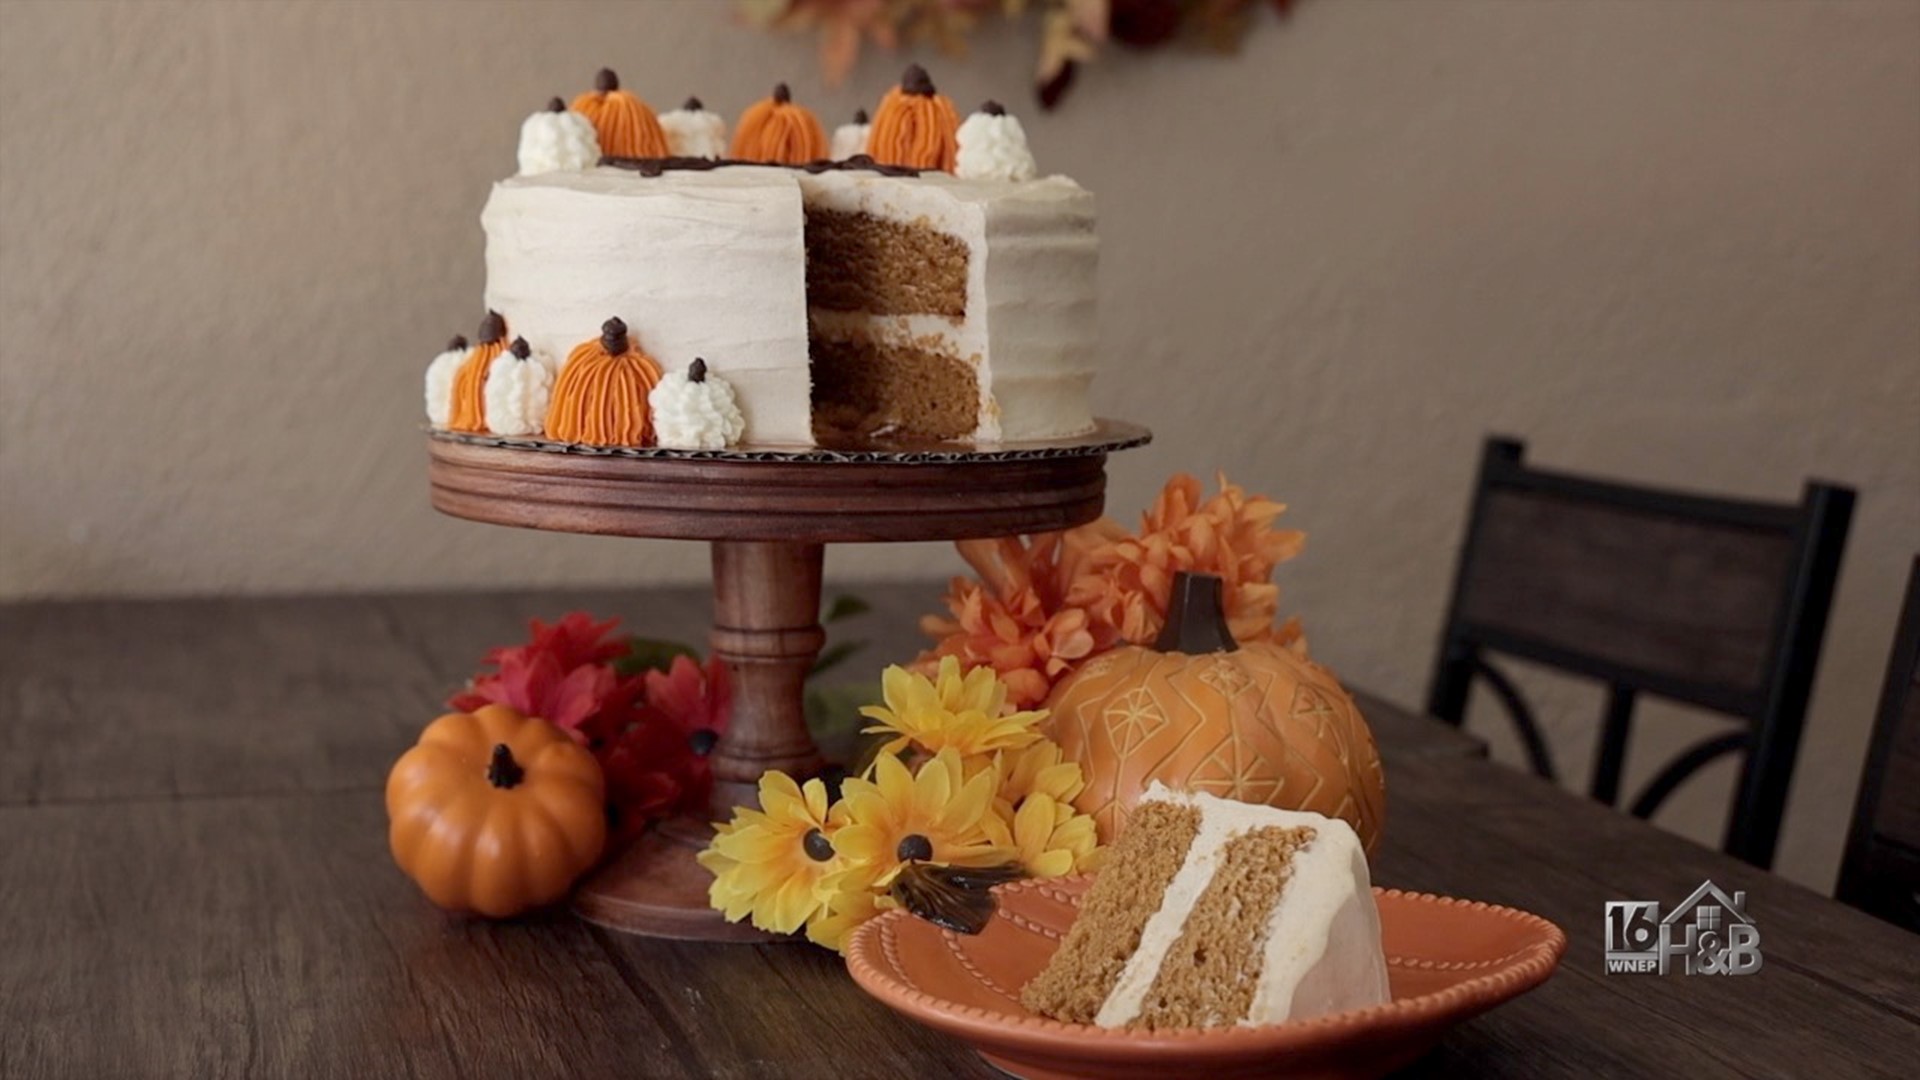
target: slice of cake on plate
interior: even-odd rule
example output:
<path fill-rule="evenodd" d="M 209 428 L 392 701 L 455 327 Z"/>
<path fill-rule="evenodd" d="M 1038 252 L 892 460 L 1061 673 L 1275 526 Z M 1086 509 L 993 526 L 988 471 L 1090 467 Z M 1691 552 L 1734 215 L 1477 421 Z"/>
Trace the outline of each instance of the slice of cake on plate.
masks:
<path fill-rule="evenodd" d="M 1038 1013 L 1070 1023 L 1161 1029 L 1281 1023 L 1385 1003 L 1390 996 L 1379 922 L 1363 848 L 1351 827 L 1339 819 L 1172 791 L 1155 782 L 1144 797 L 1081 905 L 1080 914 L 1053 959 L 1022 993 L 1022 1004 Z"/>

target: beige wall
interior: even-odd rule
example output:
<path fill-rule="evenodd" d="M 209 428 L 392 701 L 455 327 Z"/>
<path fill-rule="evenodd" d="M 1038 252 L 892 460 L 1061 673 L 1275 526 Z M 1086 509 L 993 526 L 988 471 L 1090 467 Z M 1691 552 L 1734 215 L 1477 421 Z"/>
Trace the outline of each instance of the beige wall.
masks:
<path fill-rule="evenodd" d="M 1785 500 L 1812 473 L 1862 491 L 1781 863 L 1820 888 L 1831 880 L 1907 558 L 1920 542 L 1920 12 L 1915 3 L 1378 3 L 1320 0 L 1282 27 L 1264 15 L 1241 58 L 1119 55 L 1088 70 L 1062 113 L 1040 117 L 1025 99 L 1029 36 L 989 34 L 966 63 L 932 60 L 939 83 L 965 105 L 995 95 L 1020 109 L 1045 167 L 1077 175 L 1102 197 L 1105 372 L 1094 389 L 1100 412 L 1151 422 L 1156 445 L 1115 461 L 1113 506 L 1130 517 L 1170 470 L 1226 471 L 1292 503 L 1310 553 L 1283 571 L 1288 607 L 1306 613 L 1318 652 L 1358 682 L 1413 702 L 1424 684 L 1479 438 L 1491 429 L 1528 437 L 1539 461 L 1639 480 Z M 490 181 L 508 171 L 522 114 L 609 63 L 659 105 L 694 91 L 731 114 L 781 78 L 831 120 L 875 97 L 903 60 L 872 55 L 843 91 L 821 86 L 809 43 L 745 32 L 711 4 L 9 3 L 0 19 L 0 596 L 296 591 L 690 579 L 705 569 L 698 545 L 607 541 L 513 532 L 438 518 L 426 505 L 418 420 L 419 371 L 449 332 L 472 329 L 482 285 L 478 212 Z M 837 551 L 840 576 L 923 575 L 940 548 Z M 1553 695 L 1560 739 L 1578 776 L 1598 695 L 1564 688 Z M 1725 774 L 1672 815 L 1689 832 L 1713 835 Z"/>

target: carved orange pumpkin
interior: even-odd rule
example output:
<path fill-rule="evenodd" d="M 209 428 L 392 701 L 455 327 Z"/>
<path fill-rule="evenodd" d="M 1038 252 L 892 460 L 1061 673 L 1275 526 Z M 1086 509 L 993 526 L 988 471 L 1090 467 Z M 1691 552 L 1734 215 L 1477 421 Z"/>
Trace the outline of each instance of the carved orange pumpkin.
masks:
<path fill-rule="evenodd" d="M 606 839 L 604 780 L 593 756 L 555 726 L 500 705 L 488 705 L 471 714 L 448 714 L 434 721 L 392 768 L 386 790 L 391 852 L 402 870 L 441 908 L 503 918 L 554 902 L 567 894 L 574 880 L 598 860 Z"/>
<path fill-rule="evenodd" d="M 1048 700 L 1052 738 L 1082 767 L 1087 785 L 1073 805 L 1094 817 L 1103 842 L 1111 843 L 1124 828 L 1132 807 L 1149 782 L 1292 810 L 1307 810 L 1348 820 L 1370 852 L 1377 841 L 1384 816 L 1384 782 L 1374 739 L 1351 699 L 1329 670 L 1280 646 L 1262 643 L 1236 646 L 1224 618 L 1218 576 L 1177 573 L 1165 628 L 1152 648 L 1126 646 L 1091 658 L 1057 684 Z"/>

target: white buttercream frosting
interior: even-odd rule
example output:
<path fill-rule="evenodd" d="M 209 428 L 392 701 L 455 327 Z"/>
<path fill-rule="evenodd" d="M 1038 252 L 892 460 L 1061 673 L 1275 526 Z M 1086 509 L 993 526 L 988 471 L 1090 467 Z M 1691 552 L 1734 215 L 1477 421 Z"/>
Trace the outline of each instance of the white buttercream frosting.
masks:
<path fill-rule="evenodd" d="M 1244 1025 L 1281 1023 L 1385 1003 L 1390 995 L 1378 915 L 1364 852 L 1357 835 L 1344 820 L 1221 799 L 1211 795 L 1173 792 L 1154 782 L 1143 796 L 1143 801 L 1171 801 L 1200 809 L 1201 827 L 1156 910 L 1144 926 L 1139 943 L 1096 1016 L 1097 1026 L 1121 1027 L 1137 1017 L 1168 953 L 1178 940 L 1191 911 L 1214 877 L 1229 841 L 1263 827 L 1311 828 L 1314 838 L 1294 852 L 1285 886 L 1268 919 L 1258 983 Z"/>
<path fill-rule="evenodd" d="M 871 124 L 855 122 L 841 125 L 835 129 L 830 138 L 829 157 L 835 160 L 844 160 L 857 155 L 866 154 L 871 130 Z"/>
<path fill-rule="evenodd" d="M 584 115 L 565 109 L 556 111 L 549 109 L 531 114 L 522 125 L 518 150 L 518 169 L 521 176 L 566 171 L 577 171 L 597 166 L 601 153 L 595 129 Z"/>
<path fill-rule="evenodd" d="M 495 434 L 514 436 L 539 434 L 543 429 L 555 373 L 550 357 L 530 352 L 524 358 L 515 351 L 525 340 L 516 340 L 515 348 L 501 353 L 490 365 L 483 392 L 486 429 Z"/>
<path fill-rule="evenodd" d="M 648 398 L 657 445 L 668 448 L 699 450 L 719 450 L 738 444 L 745 430 L 745 422 L 732 387 L 725 379 L 705 368 L 704 361 L 697 360 L 692 371 L 667 373 L 650 393 Z M 696 380 L 691 372 L 698 371 L 703 376 Z"/>
<path fill-rule="evenodd" d="M 978 180 L 1026 181 L 1035 177 L 1038 170 L 1023 128 L 1017 116 L 977 111 L 962 122 L 957 132 L 955 175 L 963 179 Z"/>
<path fill-rule="evenodd" d="M 470 351 L 463 339 L 456 339 L 460 347 L 451 347 L 437 355 L 426 368 L 424 384 L 425 410 L 430 424 L 436 428 L 446 428 L 450 420 L 454 387 L 458 371 Z"/>
<path fill-rule="evenodd" d="M 684 157 L 721 158 L 727 155 L 726 124 L 722 116 L 701 106 L 696 98 L 681 108 L 659 114 L 658 121 L 667 139 L 669 153 L 673 156 Z"/>

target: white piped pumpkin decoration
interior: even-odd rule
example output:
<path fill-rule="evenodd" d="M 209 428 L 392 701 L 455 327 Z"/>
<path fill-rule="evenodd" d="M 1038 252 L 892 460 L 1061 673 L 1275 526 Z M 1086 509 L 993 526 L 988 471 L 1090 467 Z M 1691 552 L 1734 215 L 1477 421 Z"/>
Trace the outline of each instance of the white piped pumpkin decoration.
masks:
<path fill-rule="evenodd" d="M 515 338 L 507 352 L 497 359 L 487 374 L 484 396 L 485 415 L 488 429 L 495 434 L 515 436 L 541 433 L 548 407 L 554 378 L 553 367 L 544 356 L 535 356 L 524 338 Z"/>
<path fill-rule="evenodd" d="M 955 175 L 961 179 L 1015 181 L 1031 180 L 1037 174 L 1037 167 L 1021 123 L 997 102 L 988 101 L 961 123 L 956 134 Z"/>
<path fill-rule="evenodd" d="M 725 118 L 718 113 L 705 109 L 699 98 L 691 96 L 681 107 L 661 114 L 657 119 L 666 137 L 670 155 L 677 157 L 717 159 L 725 156 L 728 149 Z"/>
<path fill-rule="evenodd" d="M 871 125 L 868 114 L 864 109 L 856 110 L 852 122 L 841 125 L 834 130 L 830 142 L 829 157 L 834 160 L 841 161 L 866 153 L 871 130 Z"/>
<path fill-rule="evenodd" d="M 582 114 L 569 110 L 563 100 L 557 97 L 550 100 L 546 108 L 529 116 L 523 123 L 518 149 L 518 172 L 522 176 L 563 171 L 580 171 L 596 167 L 602 154 L 596 132 L 591 122 Z"/>
<path fill-rule="evenodd" d="M 667 448 L 697 450 L 719 450 L 737 444 L 744 431 L 745 422 L 733 389 L 727 381 L 712 373 L 704 360 L 697 358 L 686 371 L 665 374 L 649 395 L 657 445 Z"/>
<path fill-rule="evenodd" d="M 470 343 L 464 336 L 456 335 L 449 342 L 445 350 L 434 358 L 426 369 L 424 389 L 426 414 L 432 427 L 444 429 L 448 426 L 453 406 L 454 385 L 458 372 L 468 353 Z"/>

